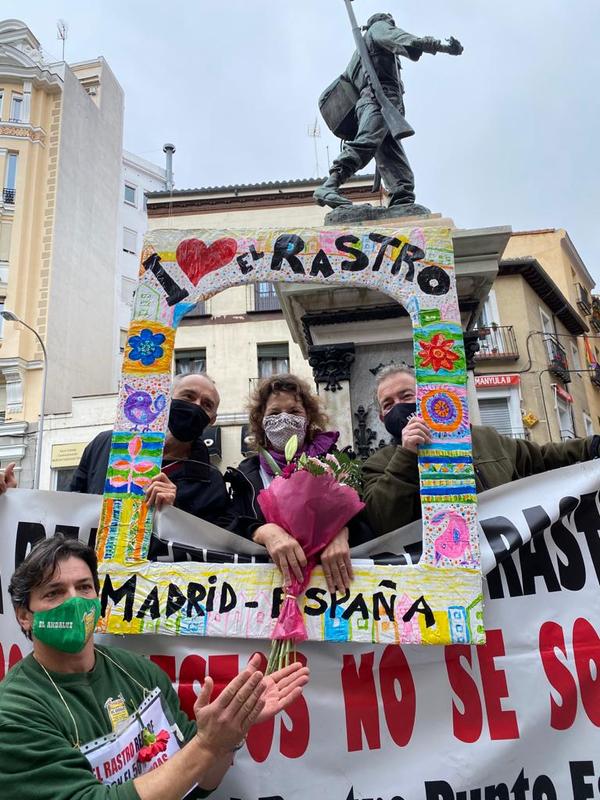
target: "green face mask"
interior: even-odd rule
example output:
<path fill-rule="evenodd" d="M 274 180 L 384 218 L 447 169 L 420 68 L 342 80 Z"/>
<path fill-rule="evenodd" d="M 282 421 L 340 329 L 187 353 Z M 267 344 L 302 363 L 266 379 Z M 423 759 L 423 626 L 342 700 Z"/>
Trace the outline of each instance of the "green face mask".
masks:
<path fill-rule="evenodd" d="M 71 597 L 56 607 L 45 611 L 37 611 L 33 613 L 33 622 L 32 633 L 35 638 L 47 645 L 61 651 L 69 653 L 77 653 L 81 651 L 92 634 L 100 616 L 101 610 L 99 598 L 92 599 L 80 597 Z"/>

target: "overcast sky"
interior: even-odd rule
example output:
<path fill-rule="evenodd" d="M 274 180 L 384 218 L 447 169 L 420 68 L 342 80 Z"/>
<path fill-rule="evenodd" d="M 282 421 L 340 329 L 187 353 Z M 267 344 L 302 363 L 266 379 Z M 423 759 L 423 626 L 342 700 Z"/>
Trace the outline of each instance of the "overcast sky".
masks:
<path fill-rule="evenodd" d="M 600 1 L 584 0 L 355 0 L 354 7 L 360 23 L 377 11 L 392 11 L 399 26 L 415 34 L 459 38 L 466 49 L 460 59 L 441 54 L 404 65 L 407 117 L 417 133 L 405 145 L 416 176 L 417 201 L 453 218 L 458 227 L 511 225 L 514 230 L 566 227 L 592 275 L 600 282 L 600 55 Z M 354 48 L 343 0 L 104 0 L 96 3 L 66 0 L 1 0 L 2 16 L 23 19 L 49 53 L 60 54 L 55 22 L 61 17 L 70 24 L 65 57 L 72 62 L 104 55 L 126 93 L 124 148 L 162 164 L 162 143 L 174 141 L 176 189 L 316 176 L 314 144 L 307 131 L 314 126 L 319 93 L 345 66 Z M 339 144 L 319 120 L 321 139 L 317 139 L 320 174 L 326 173 L 327 145 L 332 158 Z"/>

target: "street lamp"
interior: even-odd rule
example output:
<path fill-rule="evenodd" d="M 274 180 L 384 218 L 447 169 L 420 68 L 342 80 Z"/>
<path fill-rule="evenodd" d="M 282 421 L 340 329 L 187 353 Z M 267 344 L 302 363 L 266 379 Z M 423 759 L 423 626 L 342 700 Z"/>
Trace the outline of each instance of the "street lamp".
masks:
<path fill-rule="evenodd" d="M 47 352 L 44 343 L 39 334 L 36 330 L 21 319 L 15 313 L 5 310 L 0 312 L 1 316 L 8 321 L 17 322 L 21 324 L 35 335 L 41 347 L 44 356 L 43 379 L 39 422 L 37 435 L 34 480 L 34 489 L 39 489 L 39 485 L 41 466 L 41 457 L 44 421 L 47 378 L 47 367 L 48 363 Z"/>

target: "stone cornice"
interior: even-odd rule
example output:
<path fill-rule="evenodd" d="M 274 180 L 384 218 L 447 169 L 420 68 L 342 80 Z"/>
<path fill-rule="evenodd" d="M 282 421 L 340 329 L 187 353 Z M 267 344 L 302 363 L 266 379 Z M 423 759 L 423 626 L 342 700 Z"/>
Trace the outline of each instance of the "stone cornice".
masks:
<path fill-rule="evenodd" d="M 27 370 L 43 368 L 43 361 L 39 360 L 27 361 L 19 357 L 9 357 L 5 358 L 0 358 L 0 371 L 4 372 L 7 370 L 22 369 Z"/>
<path fill-rule="evenodd" d="M 63 66 L 60 62 L 54 65 L 48 65 L 43 62 L 40 52 L 30 48 L 26 50 L 9 44 L 0 44 L 0 79 L 30 80 L 38 88 L 42 88 L 50 92 L 62 92 L 63 81 L 62 72 Z"/>
<path fill-rule="evenodd" d="M 21 138 L 29 139 L 32 143 L 44 144 L 46 137 L 46 133 L 42 128 L 26 123 L 16 123 L 0 122 L 0 137 Z"/>

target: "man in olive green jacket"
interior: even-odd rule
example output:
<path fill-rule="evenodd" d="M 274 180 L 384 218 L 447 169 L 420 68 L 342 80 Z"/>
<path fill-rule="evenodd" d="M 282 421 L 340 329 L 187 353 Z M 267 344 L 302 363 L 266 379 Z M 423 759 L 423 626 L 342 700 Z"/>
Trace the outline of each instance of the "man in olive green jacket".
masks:
<path fill-rule="evenodd" d="M 389 432 L 403 444 L 384 446 L 366 461 L 363 468 L 365 484 L 364 498 L 371 526 L 380 535 L 421 518 L 417 447 L 431 442 L 431 434 L 423 420 L 416 416 L 416 385 L 413 371 L 405 367 L 390 366 L 378 374 L 376 392 L 381 419 Z M 599 457 L 600 436 L 571 440 L 558 444 L 549 443 L 541 446 L 524 439 L 513 439 L 501 435 L 492 427 L 472 426 L 473 461 L 478 492 L 531 475 Z"/>

